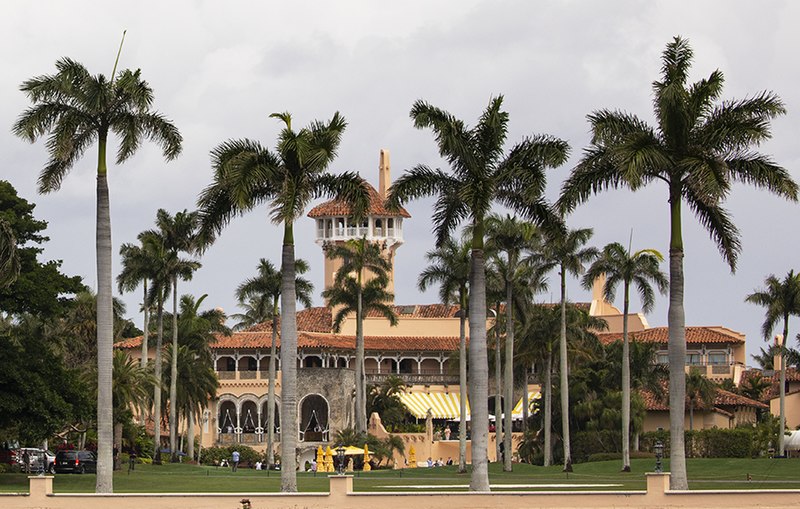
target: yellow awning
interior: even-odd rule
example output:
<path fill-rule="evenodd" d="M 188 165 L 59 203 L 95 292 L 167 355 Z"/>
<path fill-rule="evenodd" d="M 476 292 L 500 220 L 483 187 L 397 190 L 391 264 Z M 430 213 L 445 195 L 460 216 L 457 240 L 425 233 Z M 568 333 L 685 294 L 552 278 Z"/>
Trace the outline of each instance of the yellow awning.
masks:
<path fill-rule="evenodd" d="M 512 418 L 515 420 L 522 419 L 523 411 L 523 399 L 525 398 L 520 398 L 514 407 L 512 411 Z M 528 403 L 529 409 L 529 414 L 533 414 L 536 409 L 534 408 L 535 400 L 541 399 L 542 396 L 540 392 L 535 392 L 537 393 L 529 394 L 529 399 Z"/>
<path fill-rule="evenodd" d="M 452 419 L 460 416 L 460 399 L 458 394 L 436 392 L 438 393 L 403 393 L 399 394 L 400 400 L 409 411 L 413 415 L 417 418 L 422 419 L 426 418 L 428 410 L 431 409 L 433 419 Z M 469 417 L 469 403 L 467 400 L 467 414 Z"/>

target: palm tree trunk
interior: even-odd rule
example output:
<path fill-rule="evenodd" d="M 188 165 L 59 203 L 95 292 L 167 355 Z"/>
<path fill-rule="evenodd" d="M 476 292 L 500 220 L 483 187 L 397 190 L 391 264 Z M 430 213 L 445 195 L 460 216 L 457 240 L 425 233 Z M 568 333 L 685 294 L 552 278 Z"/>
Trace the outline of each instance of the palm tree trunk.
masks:
<path fill-rule="evenodd" d="M 513 300 L 513 291 L 509 276 L 506 289 L 506 327 L 504 377 L 504 384 L 505 416 L 503 429 L 504 457 L 503 471 L 507 472 L 512 472 L 512 412 L 514 407 L 513 392 L 513 349 L 514 337 Z M 509 256 L 510 267 L 514 266 L 513 256 Z"/>
<path fill-rule="evenodd" d="M 779 396 L 779 432 L 778 436 L 779 452 L 780 457 L 784 457 L 785 453 L 785 440 L 786 418 L 785 407 L 786 385 L 786 361 L 785 357 L 786 349 L 786 342 L 788 341 L 789 327 L 789 314 L 784 314 L 784 330 L 783 341 L 781 342 L 780 355 L 781 362 Z"/>
<path fill-rule="evenodd" d="M 363 317 L 362 296 L 361 287 L 362 283 L 361 272 L 358 273 L 358 283 L 356 313 L 356 367 L 355 371 L 356 383 L 356 433 L 366 433 L 367 428 L 365 378 L 364 366 L 365 358 L 365 352 L 363 328 Z"/>
<path fill-rule="evenodd" d="M 469 396 L 471 401 L 472 429 L 472 471 L 470 485 L 470 491 L 490 491 L 488 472 L 488 409 L 485 403 L 488 399 L 488 368 L 486 330 L 486 299 L 485 262 L 482 243 L 482 225 L 476 225 L 474 234 L 480 242 L 473 241 L 470 272 L 469 315 L 470 338 L 469 347 Z"/>
<path fill-rule="evenodd" d="M 277 296 L 273 301 L 272 322 L 272 334 L 271 341 L 268 379 L 268 403 L 267 422 L 268 426 L 267 437 L 267 464 L 268 470 L 274 463 L 274 448 L 275 408 L 276 370 L 276 354 L 277 350 L 276 345 L 278 337 L 278 321 L 277 314 L 279 309 Z"/>
<path fill-rule="evenodd" d="M 147 277 L 143 281 L 144 290 L 143 303 L 143 329 L 144 327 L 142 344 L 141 365 L 142 368 L 146 368 L 148 360 L 148 351 L 149 329 L 149 305 L 147 291 Z"/>
<path fill-rule="evenodd" d="M 143 333 L 142 348 L 140 364 L 143 369 L 147 368 L 148 359 L 149 325 L 149 318 L 150 318 L 148 297 L 147 278 L 143 278 L 144 293 L 143 298 Z M 139 420 L 141 425 L 144 426 L 146 421 L 146 411 L 142 406 Z"/>
<path fill-rule="evenodd" d="M 295 262 L 293 231 L 292 223 L 287 221 L 285 225 L 281 271 L 282 275 L 281 288 L 281 347 L 282 393 L 280 418 L 281 424 L 281 492 L 297 492 L 296 470 L 297 466 L 296 454 L 298 433 L 297 400 L 297 335 L 296 312 Z"/>
<path fill-rule="evenodd" d="M 113 343 L 112 278 L 112 249 L 109 194 L 107 180 L 105 159 L 106 143 L 106 133 L 100 133 L 97 178 L 97 221 L 96 225 L 97 277 L 97 344 L 98 390 L 97 394 L 98 456 L 96 487 L 96 493 L 113 493 L 113 403 L 112 399 Z"/>
<path fill-rule="evenodd" d="M 631 396 L 630 363 L 630 357 L 628 331 L 629 291 L 629 282 L 625 280 L 624 287 L 623 322 L 622 381 L 622 454 L 623 463 L 622 471 L 626 472 L 630 472 L 630 426 Z"/>
<path fill-rule="evenodd" d="M 170 462 L 174 463 L 178 462 L 177 447 L 177 429 L 178 425 L 177 418 L 177 397 L 178 359 L 178 332 L 177 319 L 178 315 L 177 300 L 177 275 L 173 275 L 172 279 L 173 301 L 172 330 L 172 349 L 170 379 L 169 422 L 170 434 Z"/>
<path fill-rule="evenodd" d="M 460 422 L 459 423 L 459 473 L 466 473 L 466 437 L 467 373 L 466 327 L 466 316 L 467 298 L 466 293 L 462 289 L 460 296 L 460 326 L 459 359 Z"/>
<path fill-rule="evenodd" d="M 524 374 L 522 392 L 523 401 L 522 414 L 523 419 L 522 422 L 522 429 L 523 433 L 528 430 L 529 408 L 530 400 L 528 388 L 528 372 L 526 367 Z"/>
<path fill-rule="evenodd" d="M 114 424 L 114 448 L 118 453 L 122 451 L 122 445 L 123 425 L 120 421 Z M 113 470 L 121 470 L 121 465 L 120 458 L 119 454 L 115 454 L 113 458 Z"/>
<path fill-rule="evenodd" d="M 543 466 L 547 467 L 552 464 L 552 346 L 547 346 L 547 353 L 544 382 L 544 436 L 543 451 L 544 461 Z"/>
<path fill-rule="evenodd" d="M 154 365 L 155 376 L 156 382 L 154 388 L 154 400 L 153 404 L 154 408 L 153 416 L 154 424 L 154 452 L 153 461 L 156 465 L 161 463 L 160 445 L 161 429 L 161 393 L 163 378 L 162 358 L 163 352 L 163 307 L 164 294 L 163 289 L 159 289 L 157 307 L 157 340 Z"/>
<path fill-rule="evenodd" d="M 683 249 L 681 226 L 681 198 L 679 190 L 672 190 L 670 199 L 671 217 L 670 268 L 668 323 L 669 391 L 670 417 L 670 485 L 672 490 L 684 490 L 688 489 L 685 455 L 684 422 L 685 416 L 685 372 L 686 354 L 684 296 Z"/>
<path fill-rule="evenodd" d="M 500 303 L 498 302 L 495 307 L 494 313 L 495 315 L 494 326 L 495 362 L 495 395 L 494 399 L 495 403 L 494 407 L 495 417 L 495 436 L 496 458 L 497 463 L 501 461 L 501 453 L 502 433 L 503 423 L 500 417 L 502 405 L 501 401 L 502 385 L 502 360 L 498 320 L 500 308 Z"/>
<path fill-rule="evenodd" d="M 563 470 L 566 472 L 572 472 L 569 418 L 568 368 L 566 326 L 566 270 L 563 263 L 560 268 L 561 284 L 561 317 L 560 340 L 560 385 L 562 432 L 563 453 L 564 457 Z"/>
<path fill-rule="evenodd" d="M 693 431 L 693 419 L 694 401 L 690 399 L 689 410 L 689 417 L 690 431 Z"/>
<path fill-rule="evenodd" d="M 196 417 L 194 409 L 189 408 L 187 414 L 187 444 L 186 451 L 189 462 L 194 460 L 195 446 L 195 435 Z"/>

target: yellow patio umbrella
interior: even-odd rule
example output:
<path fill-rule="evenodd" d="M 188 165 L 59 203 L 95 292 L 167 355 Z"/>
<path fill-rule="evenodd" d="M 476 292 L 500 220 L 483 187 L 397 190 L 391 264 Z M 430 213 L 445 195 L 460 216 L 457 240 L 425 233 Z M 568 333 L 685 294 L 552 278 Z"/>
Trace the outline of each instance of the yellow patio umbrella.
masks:
<path fill-rule="evenodd" d="M 364 456 L 363 471 L 370 471 L 371 467 L 369 461 L 369 455 L 368 444 L 364 444 Z"/>
<path fill-rule="evenodd" d="M 412 445 L 409 450 L 408 466 L 411 468 L 417 468 L 417 464 L 416 453 L 414 446 Z"/>
<path fill-rule="evenodd" d="M 326 472 L 325 468 L 324 461 L 325 460 L 324 451 L 321 445 L 318 447 L 316 455 L 317 471 L 322 472 Z"/>
<path fill-rule="evenodd" d="M 325 455 L 325 471 L 328 472 L 334 472 L 333 459 L 333 454 L 332 450 L 330 446 L 327 446 L 326 452 Z"/>

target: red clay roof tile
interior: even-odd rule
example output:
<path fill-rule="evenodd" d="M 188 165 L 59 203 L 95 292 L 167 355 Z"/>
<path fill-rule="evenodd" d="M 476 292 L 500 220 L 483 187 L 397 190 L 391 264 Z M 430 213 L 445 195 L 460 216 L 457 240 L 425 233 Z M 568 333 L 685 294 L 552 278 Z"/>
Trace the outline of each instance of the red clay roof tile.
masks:
<path fill-rule="evenodd" d="M 311 218 L 343 216 L 348 216 L 352 213 L 352 208 L 342 200 L 335 199 L 323 203 L 311 209 L 307 216 Z M 397 211 L 391 211 L 386 208 L 383 200 L 377 190 L 371 184 L 367 184 L 369 192 L 370 203 L 368 213 L 370 215 L 390 217 L 398 217 L 411 218 L 410 214 L 402 207 Z"/>

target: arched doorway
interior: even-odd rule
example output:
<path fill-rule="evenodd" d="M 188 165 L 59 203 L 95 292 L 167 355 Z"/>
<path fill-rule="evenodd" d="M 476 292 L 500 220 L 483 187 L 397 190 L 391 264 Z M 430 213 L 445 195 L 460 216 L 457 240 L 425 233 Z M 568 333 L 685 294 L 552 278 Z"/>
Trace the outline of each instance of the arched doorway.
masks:
<path fill-rule="evenodd" d="M 309 442 L 328 441 L 329 431 L 328 425 L 329 419 L 329 406 L 325 398 L 317 394 L 311 394 L 302 399 L 300 406 L 300 433 L 301 441 Z"/>
<path fill-rule="evenodd" d="M 218 411 L 217 420 L 219 432 L 219 441 L 233 443 L 235 440 L 235 435 L 238 425 L 236 404 L 234 402 L 229 400 L 227 401 L 222 401 L 218 406 Z"/>

